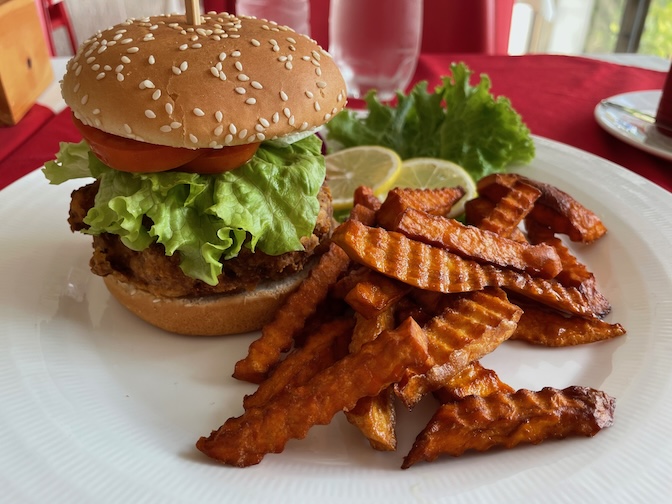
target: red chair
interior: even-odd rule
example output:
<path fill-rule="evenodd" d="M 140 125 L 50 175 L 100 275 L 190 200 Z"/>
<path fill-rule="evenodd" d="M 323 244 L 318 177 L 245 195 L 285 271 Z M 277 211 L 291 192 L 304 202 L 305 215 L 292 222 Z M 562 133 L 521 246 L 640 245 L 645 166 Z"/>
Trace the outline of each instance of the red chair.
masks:
<path fill-rule="evenodd" d="M 53 33 L 55 29 L 61 28 L 65 29 L 72 49 L 73 55 L 76 51 L 78 46 L 75 35 L 67 9 L 63 0 L 41 0 L 42 9 L 44 14 L 44 18 L 46 33 L 45 33 L 51 57 L 56 54 Z"/>

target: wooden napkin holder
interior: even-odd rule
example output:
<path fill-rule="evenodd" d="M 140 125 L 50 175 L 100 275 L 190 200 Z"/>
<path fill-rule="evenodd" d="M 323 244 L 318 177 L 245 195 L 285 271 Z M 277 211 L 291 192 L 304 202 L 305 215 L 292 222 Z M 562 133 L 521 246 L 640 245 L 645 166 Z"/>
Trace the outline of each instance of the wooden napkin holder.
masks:
<path fill-rule="evenodd" d="M 14 125 L 29 111 L 43 91 L 50 85 L 54 78 L 48 51 L 36 5 L 35 0 L 0 0 L 0 124 Z"/>

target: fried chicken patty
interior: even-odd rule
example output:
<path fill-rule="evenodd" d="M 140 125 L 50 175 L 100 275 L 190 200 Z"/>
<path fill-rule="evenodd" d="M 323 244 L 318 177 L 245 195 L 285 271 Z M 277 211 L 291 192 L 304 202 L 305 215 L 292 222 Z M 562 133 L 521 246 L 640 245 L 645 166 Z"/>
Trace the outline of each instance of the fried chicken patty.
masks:
<path fill-rule="evenodd" d="M 316 226 L 312 234 L 301 239 L 304 250 L 291 252 L 274 257 L 259 251 L 252 252 L 244 246 L 237 257 L 224 261 L 218 284 L 214 286 L 185 275 L 179 267 L 180 261 L 179 253 L 166 257 L 163 245 L 155 243 L 141 252 L 132 250 L 125 246 L 117 235 L 105 233 L 93 237 L 94 252 L 90 264 L 93 273 L 100 276 L 114 275 L 117 279 L 132 284 L 157 296 L 172 297 L 196 297 L 254 289 L 261 282 L 283 279 L 303 269 L 312 257 L 323 252 L 322 243 L 329 237 L 332 226 L 332 212 L 331 193 L 324 184 L 318 196 L 320 206 Z M 89 209 L 93 207 L 95 196 L 98 190 L 98 181 L 73 191 L 68 222 L 73 232 L 87 229 L 84 219 Z"/>

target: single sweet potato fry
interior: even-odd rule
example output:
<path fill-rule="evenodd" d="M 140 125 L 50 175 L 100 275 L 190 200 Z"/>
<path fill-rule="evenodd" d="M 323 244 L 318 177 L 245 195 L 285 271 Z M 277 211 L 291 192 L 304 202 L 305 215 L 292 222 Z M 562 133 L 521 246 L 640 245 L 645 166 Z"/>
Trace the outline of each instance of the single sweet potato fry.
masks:
<path fill-rule="evenodd" d="M 505 267 L 513 268 L 543 278 L 553 278 L 561 271 L 562 267 L 559 256 L 553 247 L 545 244 L 533 245 L 512 240 L 490 231 L 464 225 L 453 219 L 428 214 L 411 208 L 404 211 L 391 230 L 400 232 L 410 238 L 443 248 L 464 257 Z"/>
<path fill-rule="evenodd" d="M 507 384 L 502 382 L 495 371 L 482 366 L 479 361 L 474 361 L 454 376 L 442 387 L 434 391 L 433 394 L 441 403 L 446 403 L 459 400 L 471 395 L 475 395 L 483 397 L 498 392 L 512 393 L 515 390 Z"/>
<path fill-rule="evenodd" d="M 250 345 L 247 356 L 236 363 L 233 376 L 237 379 L 257 383 L 265 379 L 270 369 L 280 360 L 281 354 L 291 348 L 295 334 L 303 327 L 308 317 L 314 313 L 318 306 L 326 297 L 330 287 L 347 269 L 350 263 L 348 256 L 336 244 L 331 244 L 328 251 L 321 256 L 318 263 L 312 270 L 307 278 L 301 284 L 288 298 L 276 314 L 272 322 L 263 327 L 261 336 Z"/>
<path fill-rule="evenodd" d="M 396 188 L 388 192 L 387 196 L 376 215 L 376 220 L 377 224 L 387 229 L 393 229 L 396 225 L 396 221 L 404 211 L 411 208 L 429 213 L 435 215 L 446 215 L 457 201 L 464 196 L 465 192 L 462 187 L 452 187 L 433 189 L 424 189 Z"/>
<path fill-rule="evenodd" d="M 589 319 L 573 316 L 569 316 L 529 303 L 521 304 L 523 312 L 516 329 L 511 337 L 512 340 L 522 340 L 534 344 L 552 347 L 564 347 L 584 344 L 607 340 L 625 334 L 625 330 L 621 324 L 611 324 L 602 320 L 593 318 Z"/>
<path fill-rule="evenodd" d="M 440 455 L 460 456 L 467 450 L 485 451 L 497 446 L 511 448 L 523 443 L 537 444 L 548 439 L 560 439 L 572 436 L 593 436 L 599 431 L 612 425 L 615 405 L 615 400 L 604 392 L 584 387 L 570 387 L 560 390 L 547 387 L 538 392 L 520 390 L 514 393 L 499 392 L 485 397 L 470 396 L 462 400 L 440 406 L 428 425 L 418 436 L 412 448 L 404 460 L 402 468 L 406 469 L 417 462 L 434 460 Z"/>
<path fill-rule="evenodd" d="M 373 192 L 372 188 L 367 186 L 360 186 L 354 191 L 353 198 L 353 206 L 361 205 L 373 211 L 378 211 L 381 206 L 381 201 L 377 198 Z"/>
<path fill-rule="evenodd" d="M 410 291 L 411 287 L 403 283 L 376 273 L 372 272 L 368 275 L 367 279 L 356 284 L 344 298 L 346 302 L 357 312 L 367 318 L 371 318 L 375 317 L 387 309 Z"/>
<path fill-rule="evenodd" d="M 209 437 L 201 437 L 196 444 L 197 448 L 208 456 L 226 464 L 242 467 L 258 464 L 267 453 L 281 453 L 289 439 L 303 439 L 313 425 L 327 425 L 337 412 L 352 409 L 361 397 L 374 396 L 400 379 L 409 367 L 423 373 L 428 367 L 427 341 L 423 331 L 412 319 L 408 319 L 395 330 L 384 332 L 372 341 L 362 346 L 358 352 L 349 354 L 314 377 L 305 385 L 287 390 L 275 396 L 261 408 L 255 407 L 248 409 L 240 417 L 228 419 L 218 430 L 212 432 Z"/>

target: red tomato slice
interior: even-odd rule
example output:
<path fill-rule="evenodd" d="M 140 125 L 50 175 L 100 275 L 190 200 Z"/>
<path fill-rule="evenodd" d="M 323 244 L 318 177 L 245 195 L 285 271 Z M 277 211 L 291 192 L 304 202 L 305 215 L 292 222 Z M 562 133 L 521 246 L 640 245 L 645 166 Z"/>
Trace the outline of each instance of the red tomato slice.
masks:
<path fill-rule="evenodd" d="M 198 150 L 157 145 L 138 141 L 110 134 L 96 128 L 85 125 L 80 121 L 73 118 L 76 126 L 96 156 L 107 165 L 117 170 L 129 172 L 160 172 L 176 168 L 196 158 L 202 153 Z"/>
<path fill-rule="evenodd" d="M 120 171 L 140 173 L 150 173 L 166 171 L 176 169 L 192 173 L 209 174 L 220 173 L 238 168 L 254 156 L 260 144 L 254 143 L 217 149 L 191 149 L 151 144 L 130 139 L 111 134 L 85 124 L 73 117 L 74 123 L 96 156 L 107 165 Z"/>
<path fill-rule="evenodd" d="M 226 147 L 219 149 L 199 149 L 203 152 L 200 156 L 180 167 L 179 170 L 188 172 L 204 174 L 210 174 L 219 173 L 232 170 L 241 166 L 251 159 L 254 155 L 259 147 L 259 143 L 248 144 Z"/>

